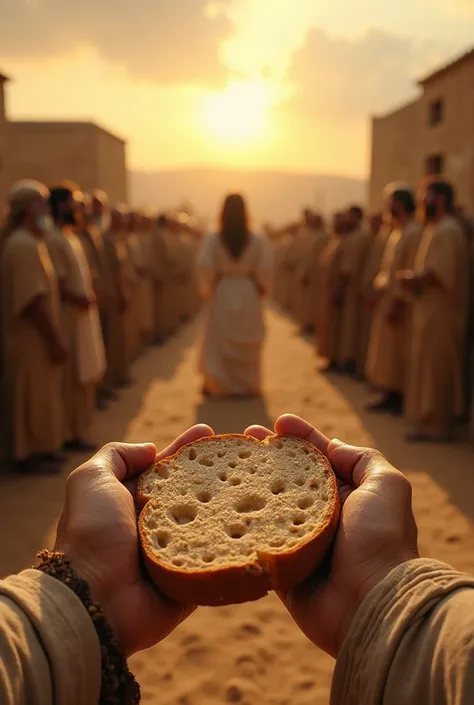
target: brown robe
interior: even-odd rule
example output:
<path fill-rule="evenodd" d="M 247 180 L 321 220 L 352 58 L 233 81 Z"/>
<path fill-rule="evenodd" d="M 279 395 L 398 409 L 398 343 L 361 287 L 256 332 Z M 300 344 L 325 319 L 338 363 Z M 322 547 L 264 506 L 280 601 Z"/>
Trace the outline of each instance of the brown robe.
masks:
<path fill-rule="evenodd" d="M 151 232 L 150 269 L 151 271 L 153 290 L 154 340 L 161 341 L 168 335 L 167 322 L 164 308 L 167 298 L 166 290 L 168 285 L 169 274 L 168 251 L 163 229 L 156 227 Z"/>
<path fill-rule="evenodd" d="M 376 307 L 371 333 L 366 373 L 369 381 L 379 389 L 400 393 L 404 393 L 407 381 L 407 374 L 409 350 L 409 342 L 411 338 L 411 299 L 405 295 L 400 286 L 398 275 L 401 271 L 413 268 L 422 232 L 422 226 L 414 220 L 410 220 L 403 228 L 395 228 L 391 233 L 386 243 L 380 271 L 375 280 L 374 285 L 381 298 Z M 394 326 L 386 319 L 395 301 L 404 306 L 404 310 L 398 323 Z"/>
<path fill-rule="evenodd" d="M 90 429 L 95 403 L 96 382 L 81 383 L 80 379 L 79 356 L 79 318 L 84 314 L 77 306 L 67 301 L 63 301 L 61 314 L 62 322 L 62 331 L 68 355 L 63 371 L 64 434 L 67 441 L 82 439 L 87 435 Z M 84 253 L 80 240 L 72 231 L 63 231 L 55 227 L 47 233 L 45 238 L 56 272 L 61 287 L 66 287 L 71 294 L 82 298 L 89 295 L 93 292 L 88 290 L 82 276 L 80 258 Z"/>
<path fill-rule="evenodd" d="M 308 227 L 304 249 L 302 251 L 302 259 L 300 269 L 300 278 L 299 289 L 301 297 L 299 309 L 299 321 L 304 328 L 314 327 L 316 318 L 316 306 L 319 293 L 320 265 L 322 254 L 328 243 L 329 237 L 327 233 L 322 229 L 316 230 Z"/>
<path fill-rule="evenodd" d="M 433 272 L 439 281 L 439 285 L 426 285 L 415 299 L 413 309 L 413 332 L 410 353 L 409 378 L 406 403 L 406 416 L 418 432 L 437 437 L 445 437 L 450 434 L 456 416 L 461 415 L 463 408 L 463 353 L 465 342 L 467 307 L 468 263 L 468 251 L 465 237 L 456 220 L 450 216 L 446 216 L 440 222 L 425 227 L 415 262 L 415 272 Z"/>
<path fill-rule="evenodd" d="M 356 363 L 358 358 L 359 351 L 362 317 L 362 304 L 360 296 L 360 287 L 363 270 L 370 241 L 370 235 L 365 230 L 358 230 L 344 236 L 342 242 L 342 251 L 341 274 L 346 282 L 341 312 L 340 335 L 338 347 L 337 359 L 339 364 Z"/>
<path fill-rule="evenodd" d="M 359 352 L 357 364 L 357 370 L 360 376 L 365 376 L 367 359 L 373 316 L 373 306 L 372 302 L 374 293 L 373 285 L 376 277 L 380 270 L 384 253 L 386 242 L 390 234 L 390 226 L 383 226 L 369 244 L 368 251 L 362 273 L 360 286 L 361 306 L 360 317 L 361 315 L 361 323 L 359 345 Z"/>
<path fill-rule="evenodd" d="M 3 247 L 1 267 L 2 297 L 2 330 L 4 371 L 5 417 L 8 428 L 6 440 L 8 454 L 15 460 L 24 460 L 33 455 L 57 452 L 64 442 L 63 419 L 64 412 L 61 385 L 62 367 L 51 361 L 45 340 L 30 318 L 24 315 L 26 309 L 37 297 L 44 297 L 49 313 L 59 332 L 61 326 L 59 293 L 56 274 L 45 243 L 26 230 L 20 229 L 9 235 Z"/>
<path fill-rule="evenodd" d="M 339 339 L 340 309 L 335 301 L 342 262 L 342 240 L 340 236 L 333 235 L 321 256 L 320 273 L 320 288 L 317 305 L 316 327 L 317 333 L 317 349 L 320 356 L 328 359 L 333 363 L 336 359 Z"/>
<path fill-rule="evenodd" d="M 110 266 L 113 284 L 106 342 L 106 346 L 108 366 L 106 377 L 106 386 L 111 389 L 126 383 L 129 379 L 130 373 L 129 357 L 126 345 L 126 296 L 124 276 L 123 272 L 127 255 L 127 251 L 123 244 L 123 240 L 120 234 L 113 232 L 108 232 L 104 239 L 105 250 Z"/>

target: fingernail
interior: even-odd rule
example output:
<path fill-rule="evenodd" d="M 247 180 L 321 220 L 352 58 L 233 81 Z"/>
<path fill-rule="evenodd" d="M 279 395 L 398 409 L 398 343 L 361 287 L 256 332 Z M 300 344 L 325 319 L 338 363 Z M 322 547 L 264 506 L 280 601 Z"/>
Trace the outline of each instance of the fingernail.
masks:
<path fill-rule="evenodd" d="M 345 443 L 339 439 L 337 438 L 335 438 L 331 440 L 330 444 L 335 446 L 338 447 L 345 445 Z"/>

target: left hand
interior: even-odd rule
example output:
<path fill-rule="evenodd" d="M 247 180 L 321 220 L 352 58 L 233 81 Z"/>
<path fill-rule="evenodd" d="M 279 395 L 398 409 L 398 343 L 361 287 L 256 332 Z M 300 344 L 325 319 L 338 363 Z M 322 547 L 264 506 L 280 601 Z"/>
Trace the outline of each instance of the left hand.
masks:
<path fill-rule="evenodd" d="M 134 495 L 136 487 L 136 478 L 156 460 L 174 454 L 184 445 L 214 434 L 208 426 L 199 425 L 190 429 L 157 456 L 155 446 L 151 444 L 132 445 L 121 443 L 112 443 L 106 446 L 90 460 L 70 474 L 66 486 L 66 498 L 59 522 L 55 550 L 65 553 L 78 575 L 88 582 L 93 598 L 100 603 L 127 657 L 138 651 L 151 647 L 164 638 L 193 611 L 160 594 L 145 578 L 141 566 Z"/>

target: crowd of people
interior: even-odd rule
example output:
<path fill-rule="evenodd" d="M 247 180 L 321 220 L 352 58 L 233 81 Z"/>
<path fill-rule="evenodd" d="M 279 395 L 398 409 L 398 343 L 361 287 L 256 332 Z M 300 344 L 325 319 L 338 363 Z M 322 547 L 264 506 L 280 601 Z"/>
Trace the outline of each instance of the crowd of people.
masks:
<path fill-rule="evenodd" d="M 407 439 L 412 442 L 452 440 L 456 433 L 456 427 L 470 423 L 470 435 L 474 440 L 474 412 L 472 408 L 474 380 L 474 242 L 472 222 L 456 205 L 454 188 L 447 181 L 429 180 L 421 186 L 418 196 L 403 183 L 393 183 L 385 189 L 386 210 L 366 218 L 359 205 L 334 214 L 331 229 L 325 229 L 322 216 L 306 210 L 302 224 L 293 225 L 273 234 L 277 270 L 275 296 L 281 307 L 295 319 L 304 333 L 315 333 L 319 355 L 327 360 L 327 371 L 356 377 L 367 381 L 371 390 L 380 395 L 366 407 L 373 413 L 403 414 L 407 421 Z"/>
<path fill-rule="evenodd" d="M 183 214 L 151 216 L 142 212 L 134 212 L 120 204 L 111 207 L 104 192 L 82 193 L 75 184 L 65 182 L 50 189 L 38 182 L 27 180 L 14 184 L 10 192 L 7 215 L 1 231 L 2 388 L 3 448 L 6 457 L 16 470 L 35 472 L 59 472 L 68 452 L 95 450 L 89 436 L 95 409 L 103 409 L 118 396 L 118 389 L 132 384 L 131 365 L 146 345 L 163 343 L 181 324 L 196 313 L 199 303 L 195 273 L 195 257 L 200 234 L 194 221 Z"/>

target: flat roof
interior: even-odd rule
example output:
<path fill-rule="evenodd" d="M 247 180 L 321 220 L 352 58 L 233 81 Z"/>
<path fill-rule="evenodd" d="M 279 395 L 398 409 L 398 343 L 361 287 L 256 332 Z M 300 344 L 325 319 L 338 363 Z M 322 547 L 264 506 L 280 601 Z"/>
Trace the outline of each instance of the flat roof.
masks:
<path fill-rule="evenodd" d="M 458 66 L 470 60 L 474 59 L 474 47 L 460 56 L 456 59 L 442 66 L 435 71 L 418 81 L 419 86 L 423 86 L 432 81 L 438 78 L 445 73 Z"/>
<path fill-rule="evenodd" d="M 47 127 L 59 127 L 81 128 L 88 127 L 102 132 L 116 139 L 121 142 L 126 143 L 125 139 L 122 138 L 105 128 L 92 121 L 57 120 L 14 120 L 9 123 L 14 126 L 17 125 Z"/>

